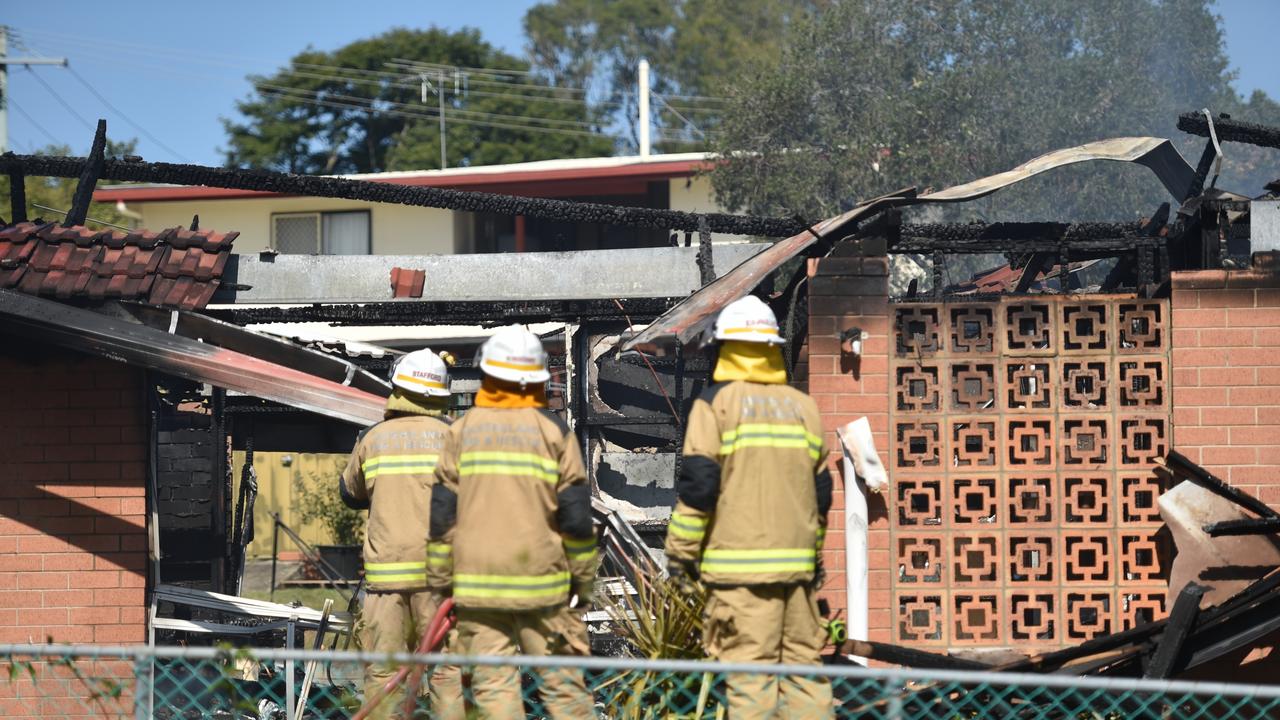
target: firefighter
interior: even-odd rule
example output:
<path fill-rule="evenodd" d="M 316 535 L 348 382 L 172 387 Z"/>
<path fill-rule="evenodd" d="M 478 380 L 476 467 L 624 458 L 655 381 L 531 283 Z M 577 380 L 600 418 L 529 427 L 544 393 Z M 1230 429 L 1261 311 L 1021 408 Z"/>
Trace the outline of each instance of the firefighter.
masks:
<path fill-rule="evenodd" d="M 427 348 L 406 354 L 394 368 L 392 379 L 393 392 L 386 404 L 384 420 L 361 433 L 340 481 L 340 496 L 348 507 L 370 510 L 364 547 L 364 567 L 367 590 L 362 609 L 362 646 L 367 652 L 412 652 L 418 647 L 420 634 L 435 615 L 443 597 L 427 589 L 427 533 L 431 491 L 438 457 L 448 431 L 449 373 L 445 360 Z M 462 699 L 461 673 L 458 668 L 437 668 L 429 684 L 434 708 L 441 713 L 460 714 Z M 399 669 L 393 665 L 374 663 L 365 668 L 365 698 L 371 697 Z M 403 704 L 403 691 L 391 695 L 378 706 L 377 717 L 388 717 Z"/>
<path fill-rule="evenodd" d="M 500 328 L 482 347 L 477 360 L 484 377 L 473 408 L 450 428 L 437 469 L 431 504 L 429 570 L 432 588 L 450 588 L 458 611 L 457 652 L 468 656 L 553 655 L 589 655 L 586 626 L 578 613 L 591 602 L 598 555 L 583 460 L 572 432 L 546 407 L 547 355 L 538 337 L 519 325 Z M 482 718 L 525 718 L 519 672 L 513 667 L 477 666 L 472 671 L 472 691 Z M 539 693 L 544 711 L 554 718 L 592 718 L 595 713 L 580 670 L 541 671 Z"/>
<path fill-rule="evenodd" d="M 718 317 L 713 333 L 719 348 L 711 385 L 693 404 L 687 423 L 677 495 L 665 546 L 670 572 L 675 579 L 700 579 L 708 589 L 704 627 L 704 646 L 710 657 L 723 662 L 817 665 L 826 636 L 814 596 L 822 574 L 819 559 L 832 492 L 819 413 L 813 399 L 786 384 L 787 378 L 780 345 L 784 343 L 773 311 L 761 300 L 750 295 L 727 306 Z M 797 676 L 731 675 L 726 683 L 730 717 L 820 717 L 832 714 L 832 694 L 826 680 Z"/>

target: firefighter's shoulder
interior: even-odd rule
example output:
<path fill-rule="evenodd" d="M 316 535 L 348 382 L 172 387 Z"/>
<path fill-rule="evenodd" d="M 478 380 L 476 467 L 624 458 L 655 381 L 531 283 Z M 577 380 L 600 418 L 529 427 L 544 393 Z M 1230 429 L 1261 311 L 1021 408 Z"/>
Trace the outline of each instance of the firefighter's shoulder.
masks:
<path fill-rule="evenodd" d="M 726 388 L 733 384 L 732 382 L 722 382 L 718 383 L 713 383 L 707 386 L 699 395 L 695 400 L 705 402 L 711 406 L 714 402 L 715 398 Z"/>
<path fill-rule="evenodd" d="M 563 420 L 553 411 L 544 407 L 536 408 L 538 414 L 550 421 L 555 426 L 562 436 L 568 436 L 571 431 L 567 423 Z"/>

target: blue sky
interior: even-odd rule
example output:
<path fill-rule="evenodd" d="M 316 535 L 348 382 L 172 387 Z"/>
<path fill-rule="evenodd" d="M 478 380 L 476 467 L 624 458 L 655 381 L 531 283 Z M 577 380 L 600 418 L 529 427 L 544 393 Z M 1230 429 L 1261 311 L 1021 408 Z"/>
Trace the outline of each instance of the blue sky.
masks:
<path fill-rule="evenodd" d="M 395 26 L 479 27 L 489 42 L 519 55 L 523 49 L 521 17 L 534 0 L 475 0 L 466 3 L 437 0 L 383 0 L 352 2 L 277 0 L 222 0 L 216 4 L 148 0 L 110 4 L 80 0 L 55 0 L 51 2 L 10 2 L 0 14 L 0 23 L 15 27 L 19 38 L 33 53 L 68 57 L 75 74 L 55 67 L 11 68 L 10 148 L 22 153 L 55 142 L 71 145 L 77 153 L 87 150 L 94 120 L 105 116 L 112 138 L 139 137 L 139 152 L 148 159 L 218 164 L 224 135 L 220 118 L 234 115 L 234 102 L 248 93 L 247 73 L 269 73 L 308 45 L 327 50 Z M 1215 5 L 1224 18 L 1229 58 L 1239 74 L 1237 89 L 1247 94 L 1257 87 L 1280 99 L 1280 74 L 1275 69 L 1276 28 L 1280 28 L 1280 0 L 1219 0 Z M 128 121 L 106 106 L 80 79 L 128 117 Z M 157 137 L 164 147 L 147 137 L 138 127 Z M 9 55 L 23 53 L 10 42 Z"/>

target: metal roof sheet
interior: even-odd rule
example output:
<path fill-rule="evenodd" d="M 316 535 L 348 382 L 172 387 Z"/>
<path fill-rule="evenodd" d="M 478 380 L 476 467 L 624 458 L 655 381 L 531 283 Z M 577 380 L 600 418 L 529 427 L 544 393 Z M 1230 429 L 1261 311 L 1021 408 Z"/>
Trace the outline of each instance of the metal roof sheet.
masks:
<path fill-rule="evenodd" d="M 977 199 L 1052 169 L 1082 162 L 1105 160 L 1130 162 L 1144 165 L 1154 172 L 1171 195 L 1181 202 L 1194 180 L 1195 172 L 1167 139 L 1148 137 L 1120 137 L 1088 143 L 1047 153 L 1007 171 L 925 195 L 916 195 L 912 189 L 862 202 L 843 214 L 826 220 L 813 228 L 777 242 L 767 250 L 747 260 L 671 309 L 625 344 L 622 349 L 658 351 L 665 345 L 689 343 L 709 328 L 721 308 L 747 294 L 767 276 L 789 259 L 803 252 L 821 238 L 836 235 L 841 229 L 888 208 L 918 204 L 963 202 Z"/>

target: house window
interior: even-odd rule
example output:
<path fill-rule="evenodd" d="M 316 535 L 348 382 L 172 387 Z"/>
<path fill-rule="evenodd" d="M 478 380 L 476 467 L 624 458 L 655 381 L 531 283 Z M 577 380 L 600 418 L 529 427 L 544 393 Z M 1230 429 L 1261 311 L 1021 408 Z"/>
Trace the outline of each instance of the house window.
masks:
<path fill-rule="evenodd" d="M 370 253 L 370 211 L 347 211 L 340 212 L 285 213 L 272 215 L 272 247 L 282 254 L 311 254 L 356 255 Z"/>

